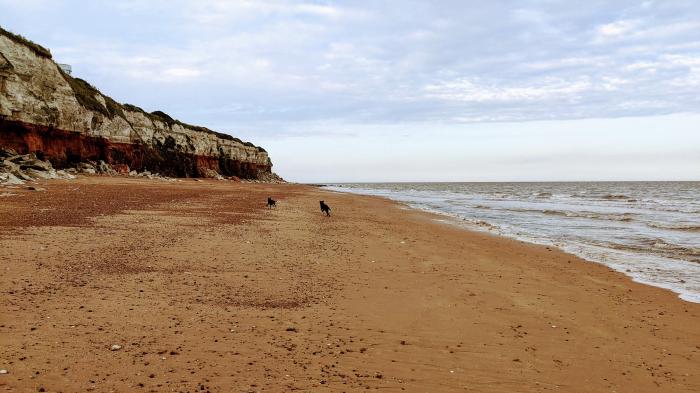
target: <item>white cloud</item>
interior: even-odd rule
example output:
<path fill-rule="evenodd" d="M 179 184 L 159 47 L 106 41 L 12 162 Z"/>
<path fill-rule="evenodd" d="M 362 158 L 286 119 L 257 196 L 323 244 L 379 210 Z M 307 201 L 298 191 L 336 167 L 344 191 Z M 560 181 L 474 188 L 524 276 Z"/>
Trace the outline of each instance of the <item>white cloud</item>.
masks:
<path fill-rule="evenodd" d="M 240 0 L 236 1 L 224 0 L 195 0 L 186 2 L 184 6 L 187 10 L 186 16 L 199 23 L 220 25 L 241 20 L 280 16 L 285 17 L 298 17 L 307 16 L 334 19 L 351 16 L 349 12 L 337 6 L 301 2 L 270 0 Z"/>
<path fill-rule="evenodd" d="M 267 1 L 182 0 L 141 2 L 127 0 L 104 7 L 79 7 L 56 3 L 46 5 L 59 17 L 38 25 L 32 18 L 27 19 L 28 36 L 51 47 L 56 58 L 73 65 L 76 72 L 109 92 L 136 104 L 145 97 L 158 101 L 152 105 L 165 109 L 174 107 L 208 114 L 215 123 L 230 122 L 258 129 L 263 122 L 275 122 L 290 129 L 293 122 L 338 121 L 353 123 L 379 123 L 425 121 L 507 121 L 565 118 L 635 116 L 698 111 L 700 103 L 697 93 L 700 46 L 700 3 L 649 2 L 644 5 L 569 6 L 564 2 L 521 2 L 518 9 L 499 3 L 475 6 L 472 2 L 446 1 L 438 6 L 429 2 L 407 0 L 400 8 L 392 4 L 271 0 Z M 197 81 L 198 88 L 190 94 L 200 108 L 181 104 L 183 85 Z M 19 19 L 10 13 L 0 15 L 2 25 Z M 45 25 L 48 32 L 44 37 L 30 29 Z M 240 108 L 207 112 L 207 108 Z"/>
<path fill-rule="evenodd" d="M 202 73 L 199 69 L 180 67 L 176 67 L 174 68 L 167 68 L 162 71 L 162 75 L 163 79 L 168 80 L 182 80 L 195 78 L 201 75 Z"/>
<path fill-rule="evenodd" d="M 428 85 L 423 88 L 429 97 L 434 97 L 446 100 L 470 102 L 515 102 L 539 100 L 544 101 L 574 96 L 588 90 L 593 87 L 590 81 L 584 77 L 574 81 L 560 80 L 548 80 L 536 86 L 497 86 L 480 84 L 468 79 L 461 79 Z"/>
<path fill-rule="evenodd" d="M 640 21 L 636 20 L 622 20 L 602 25 L 597 28 L 597 40 L 601 41 L 605 41 L 623 36 L 633 31 L 636 27 L 640 25 Z"/>

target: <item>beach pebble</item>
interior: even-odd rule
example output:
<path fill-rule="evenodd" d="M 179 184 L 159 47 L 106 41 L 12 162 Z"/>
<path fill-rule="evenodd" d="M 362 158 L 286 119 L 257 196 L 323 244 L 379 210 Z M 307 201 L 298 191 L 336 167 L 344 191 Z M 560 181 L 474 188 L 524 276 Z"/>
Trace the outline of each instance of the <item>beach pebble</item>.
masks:
<path fill-rule="evenodd" d="M 117 344 L 113 344 L 110 348 L 111 351 L 117 351 L 123 348 L 122 347 L 122 346 Z"/>

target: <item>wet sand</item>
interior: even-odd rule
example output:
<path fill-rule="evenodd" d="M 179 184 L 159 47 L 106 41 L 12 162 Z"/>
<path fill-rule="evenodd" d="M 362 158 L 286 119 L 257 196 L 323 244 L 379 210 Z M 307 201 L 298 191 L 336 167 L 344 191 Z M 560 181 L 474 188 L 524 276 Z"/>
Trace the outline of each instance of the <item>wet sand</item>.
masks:
<path fill-rule="evenodd" d="M 700 305 L 682 301 L 669 291 L 634 283 L 623 275 L 557 250 L 476 232 L 470 232 L 436 221 L 436 217 L 378 198 L 334 193 L 307 186 L 250 184 L 188 180 L 175 183 L 139 179 L 92 177 L 69 181 L 53 181 L 40 184 L 44 191 L 0 188 L 0 254 L 2 309 L 0 316 L 0 368 L 9 372 L 0 376 L 0 391 L 192 392 L 301 391 L 517 392 L 700 392 Z M 333 209 L 330 219 L 320 214 L 318 199 L 324 199 Z M 267 195 L 278 200 L 278 209 L 265 209 Z"/>

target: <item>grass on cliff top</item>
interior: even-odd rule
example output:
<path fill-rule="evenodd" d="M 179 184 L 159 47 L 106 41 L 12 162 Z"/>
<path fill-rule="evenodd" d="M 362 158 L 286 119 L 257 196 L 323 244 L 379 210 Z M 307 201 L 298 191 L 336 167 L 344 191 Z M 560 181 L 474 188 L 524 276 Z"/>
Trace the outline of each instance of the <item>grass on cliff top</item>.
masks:
<path fill-rule="evenodd" d="M 83 79 L 73 77 L 65 73 L 59 68 L 64 78 L 71 87 L 74 92 L 77 99 L 82 106 L 86 108 L 103 114 L 111 119 L 117 116 L 125 118 L 125 116 L 121 105 L 111 98 L 102 94 L 100 91 Z M 106 106 L 103 105 L 96 97 L 98 94 L 104 98 Z"/>
<path fill-rule="evenodd" d="M 140 112 L 151 119 L 161 121 L 171 126 L 176 125 L 176 124 L 190 129 L 215 135 L 219 138 L 234 141 L 243 144 L 243 145 L 256 148 L 259 152 L 266 152 L 266 150 L 261 147 L 257 146 L 250 142 L 244 142 L 240 139 L 227 134 L 217 132 L 205 127 L 188 124 L 173 118 L 163 111 L 156 111 L 149 113 L 137 106 L 129 104 L 123 104 L 124 109 L 131 111 Z"/>
<path fill-rule="evenodd" d="M 15 34 L 4 29 L 0 26 L 0 35 L 5 36 L 14 42 L 18 44 L 23 45 L 27 47 L 34 52 L 38 56 L 50 59 L 53 57 L 50 51 L 42 46 L 35 43 L 20 35 Z"/>

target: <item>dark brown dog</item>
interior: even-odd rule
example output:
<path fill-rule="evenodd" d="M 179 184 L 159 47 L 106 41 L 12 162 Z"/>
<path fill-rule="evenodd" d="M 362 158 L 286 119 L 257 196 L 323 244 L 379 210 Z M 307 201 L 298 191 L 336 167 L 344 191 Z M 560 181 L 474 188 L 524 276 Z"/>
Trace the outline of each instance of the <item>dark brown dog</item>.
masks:
<path fill-rule="evenodd" d="M 324 213 L 328 216 L 330 216 L 330 212 L 331 208 L 323 201 L 320 201 L 320 208 L 322 212 L 323 213 Z"/>
<path fill-rule="evenodd" d="M 271 208 L 275 207 L 276 209 L 276 201 L 268 197 L 267 202 L 267 207 L 271 209 Z"/>

